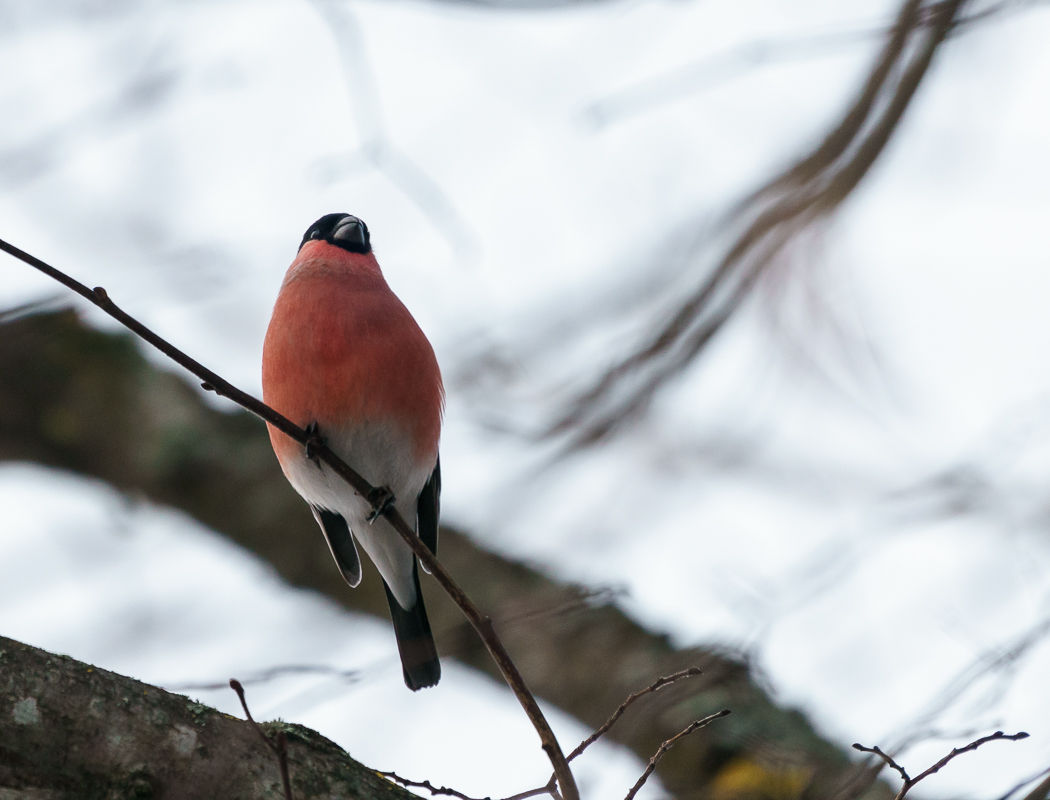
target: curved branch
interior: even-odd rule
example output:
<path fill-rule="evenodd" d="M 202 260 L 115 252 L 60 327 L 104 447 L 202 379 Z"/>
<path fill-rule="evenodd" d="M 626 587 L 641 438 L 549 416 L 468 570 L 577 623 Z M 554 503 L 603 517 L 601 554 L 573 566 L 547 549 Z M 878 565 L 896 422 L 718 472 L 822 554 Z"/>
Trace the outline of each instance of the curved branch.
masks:
<path fill-rule="evenodd" d="M 1000 730 L 992 734 L 979 738 L 960 748 L 954 748 L 946 755 L 914 778 L 909 776 L 906 770 L 889 755 L 877 746 L 868 747 L 855 742 L 852 746 L 855 750 L 876 755 L 887 765 L 899 773 L 903 782 L 902 786 L 894 800 L 903 800 L 911 789 L 918 783 L 927 777 L 937 772 L 958 756 L 977 749 L 988 742 L 1001 740 L 1012 741 L 1017 741 L 1029 738 L 1029 733 L 1021 731 L 1015 734 L 1006 734 Z"/>
<path fill-rule="evenodd" d="M 382 504 L 378 490 L 344 462 L 326 444 L 319 443 L 304 430 L 264 403 L 244 392 L 184 353 L 118 307 L 101 286 L 93 290 L 39 259 L 0 239 L 0 249 L 46 274 L 88 300 L 203 381 L 202 387 L 231 400 L 305 446 L 310 443 L 311 452 L 327 464 L 359 494 L 371 503 L 375 512 L 385 517 L 464 614 L 477 632 L 539 735 L 542 747 L 552 764 L 565 800 L 579 800 L 579 794 L 570 768 L 555 736 L 537 703 L 493 628 L 491 619 L 482 613 L 457 584 L 392 504 Z"/>

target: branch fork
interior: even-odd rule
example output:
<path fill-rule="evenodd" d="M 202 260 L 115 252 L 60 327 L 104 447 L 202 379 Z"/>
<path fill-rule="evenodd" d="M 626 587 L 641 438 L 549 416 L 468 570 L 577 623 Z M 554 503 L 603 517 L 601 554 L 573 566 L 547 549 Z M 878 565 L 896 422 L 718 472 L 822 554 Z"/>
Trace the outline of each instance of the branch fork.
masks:
<path fill-rule="evenodd" d="M 681 679 L 703 674 L 698 667 L 692 667 L 668 676 L 662 677 L 649 686 L 630 695 L 617 709 L 604 724 L 586 739 L 568 756 L 567 761 L 572 761 L 611 729 L 630 705 L 643 696 L 654 692 Z M 645 770 L 626 796 L 624 800 L 633 800 L 667 752 L 680 740 L 710 723 L 731 713 L 728 708 L 694 721 L 679 733 L 662 743 L 647 765 Z M 392 772 L 379 772 L 384 776 L 406 787 L 425 788 L 434 796 L 443 795 L 455 797 L 459 800 L 479 800 L 447 787 L 435 787 L 428 781 L 418 782 L 403 778 Z M 507 797 L 502 800 L 524 800 L 546 794 L 557 800 L 564 800 L 557 790 L 558 778 L 555 773 L 545 785 Z"/>
<path fill-rule="evenodd" d="M 972 751 L 989 742 L 1000 740 L 1016 741 L 1028 738 L 1029 734 L 1023 731 L 1013 734 L 1006 734 L 1000 730 L 990 735 L 979 738 L 960 748 L 954 748 L 945 756 L 914 778 L 910 777 L 906 769 L 902 766 L 892 757 L 877 746 L 869 747 L 856 743 L 851 746 L 858 751 L 872 754 L 881 758 L 884 764 L 897 771 L 904 783 L 894 800 L 903 800 L 912 787 L 927 777 L 937 772 L 958 756 L 964 753 Z"/>

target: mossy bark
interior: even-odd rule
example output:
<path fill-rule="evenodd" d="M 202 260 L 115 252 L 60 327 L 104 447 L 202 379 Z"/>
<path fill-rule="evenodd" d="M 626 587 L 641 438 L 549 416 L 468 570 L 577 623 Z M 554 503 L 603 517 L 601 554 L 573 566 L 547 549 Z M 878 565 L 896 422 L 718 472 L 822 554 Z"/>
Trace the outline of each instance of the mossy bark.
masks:
<path fill-rule="evenodd" d="M 0 799 L 9 800 L 195 800 L 210 798 L 234 800 L 284 797 L 277 758 L 248 722 L 139 681 L 0 637 Z M 357 762 L 335 744 L 306 727 L 274 722 L 262 724 L 270 736 L 282 729 L 287 735 L 290 776 L 295 800 L 412 800 L 414 796 Z"/>

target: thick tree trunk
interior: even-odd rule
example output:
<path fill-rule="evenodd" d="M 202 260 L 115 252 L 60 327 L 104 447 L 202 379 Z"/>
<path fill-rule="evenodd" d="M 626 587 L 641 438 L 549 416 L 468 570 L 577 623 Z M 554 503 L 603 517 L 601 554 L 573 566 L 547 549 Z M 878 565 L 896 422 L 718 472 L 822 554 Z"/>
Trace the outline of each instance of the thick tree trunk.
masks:
<path fill-rule="evenodd" d="M 147 684 L 0 637 L 0 798 L 7 800 L 196 800 L 207 798 L 234 800 L 284 797 L 277 758 L 249 723 Z M 269 736 L 282 729 L 288 738 L 289 769 L 294 799 L 412 800 L 415 796 L 377 775 L 320 734 L 301 726 L 282 723 L 262 723 Z"/>
<path fill-rule="evenodd" d="M 305 504 L 295 495 L 280 472 L 262 423 L 245 412 L 221 413 L 209 407 L 192 387 L 173 375 L 151 367 L 130 337 L 86 329 L 72 311 L 0 320 L 0 459 L 32 461 L 101 478 L 123 491 L 181 509 L 270 562 L 289 583 L 321 592 L 350 608 L 386 618 L 387 604 L 378 575 L 366 558 L 363 585 L 353 590 L 344 583 Z M 683 740 L 662 762 L 656 774 L 680 798 L 832 797 L 853 768 L 845 752 L 818 736 L 801 713 L 776 707 L 740 659 L 711 648 L 676 649 L 664 635 L 647 631 L 607 601 L 479 548 L 460 532 L 443 527 L 438 556 L 477 604 L 496 621 L 497 629 L 533 692 L 593 727 L 598 727 L 627 695 L 659 677 L 696 664 L 704 668 L 704 677 L 684 681 L 638 702 L 609 735 L 647 760 L 660 744 L 693 720 L 729 706 L 732 716 Z M 495 666 L 461 614 L 433 582 L 424 578 L 424 592 L 440 651 L 499 678 Z M 889 793 L 877 783 L 863 797 L 882 798 Z"/>

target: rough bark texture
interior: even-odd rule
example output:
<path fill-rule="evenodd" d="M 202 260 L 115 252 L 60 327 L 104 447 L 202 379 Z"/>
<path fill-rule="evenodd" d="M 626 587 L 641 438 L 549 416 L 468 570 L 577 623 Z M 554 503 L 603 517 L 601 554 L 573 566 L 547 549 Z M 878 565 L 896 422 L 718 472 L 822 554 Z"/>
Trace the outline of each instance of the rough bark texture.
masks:
<path fill-rule="evenodd" d="M 0 799 L 11 800 L 168 800 L 211 798 L 235 799 L 284 798 L 277 759 L 248 723 L 162 689 L 0 637 Z M 288 738 L 289 765 L 294 799 L 411 800 L 414 796 L 376 774 L 319 734 L 302 726 L 274 722 L 262 724 L 270 736 L 282 729 Z"/>
<path fill-rule="evenodd" d="M 262 423 L 245 412 L 222 413 L 206 405 L 192 385 L 147 363 L 129 336 L 104 333 L 84 327 L 72 311 L 0 319 L 0 459 L 31 461 L 100 478 L 129 494 L 180 509 L 270 562 L 287 582 L 321 592 L 350 608 L 382 617 L 389 615 L 381 582 L 366 558 L 364 583 L 354 591 L 343 582 L 307 508 L 282 478 Z M 833 797 L 853 769 L 844 751 L 820 737 L 801 713 L 776 706 L 739 658 L 712 648 L 675 649 L 667 637 L 644 629 L 607 601 L 590 599 L 582 588 L 553 581 L 535 569 L 482 550 L 460 532 L 443 527 L 439 556 L 478 605 L 496 620 L 497 629 L 533 692 L 591 726 L 598 727 L 627 695 L 659 677 L 696 664 L 704 668 L 704 677 L 681 682 L 637 703 L 610 735 L 645 759 L 692 720 L 728 706 L 732 715 L 682 741 L 662 762 L 656 774 L 677 797 L 715 799 Z M 476 635 L 440 589 L 424 578 L 424 593 L 441 652 L 498 678 L 496 670 Z M 849 796 L 875 799 L 890 796 L 882 784 L 868 785 Z"/>

